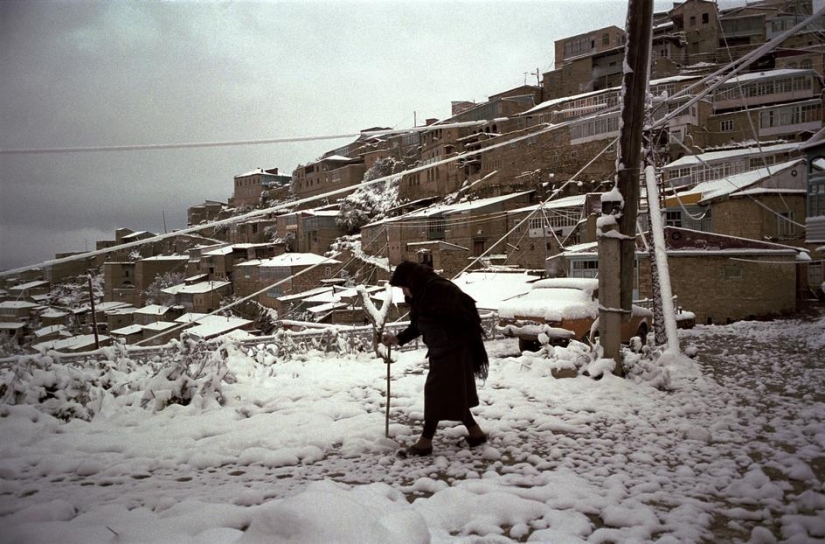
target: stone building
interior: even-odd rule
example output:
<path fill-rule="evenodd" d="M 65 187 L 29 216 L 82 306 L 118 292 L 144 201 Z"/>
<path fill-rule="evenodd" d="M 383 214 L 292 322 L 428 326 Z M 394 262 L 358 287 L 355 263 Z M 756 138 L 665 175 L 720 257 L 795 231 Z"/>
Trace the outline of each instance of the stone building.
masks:
<path fill-rule="evenodd" d="M 732 237 L 666 227 L 665 236 L 672 289 L 680 307 L 695 314 L 697 324 L 722 324 L 745 319 L 774 316 L 795 312 L 797 305 L 797 250 L 791 247 L 748 239 Z M 652 298 L 649 254 L 638 252 L 640 298 Z"/>
<path fill-rule="evenodd" d="M 551 258 L 560 253 L 566 247 L 585 242 L 595 241 L 595 237 L 588 236 L 587 217 L 600 211 L 599 193 L 594 195 L 578 195 L 560 198 L 512 210 L 507 213 L 506 264 L 515 265 L 526 269 L 541 270 L 553 277 L 561 275 L 564 271 L 557 267 L 560 261 Z M 599 204 L 598 209 L 593 204 Z"/>
<path fill-rule="evenodd" d="M 189 257 L 182 255 L 169 255 L 163 256 L 150 257 L 136 261 L 112 261 L 104 263 L 103 267 L 104 277 L 104 302 L 124 302 L 140 307 L 145 301 L 146 291 L 158 278 L 168 274 L 186 274 Z"/>
<path fill-rule="evenodd" d="M 289 186 L 291 180 L 291 176 L 281 175 L 278 172 L 278 168 L 266 169 L 257 169 L 234 177 L 234 190 L 231 205 L 235 207 L 260 207 L 262 203 L 262 194 L 266 191 L 276 188 Z"/>
<path fill-rule="evenodd" d="M 269 288 L 258 296 L 258 302 L 265 307 L 272 308 L 281 313 L 283 309 L 278 302 L 278 298 L 290 294 L 305 291 L 315 287 L 320 284 L 322 280 L 336 277 L 342 265 L 339 261 L 310 253 L 287 253 L 262 261 L 256 267 L 250 264 L 250 268 L 257 268 L 257 284 L 253 287 L 246 286 L 245 289 L 249 289 L 253 292 L 261 291 L 269 286 Z M 244 274 L 249 274 L 249 280 L 254 276 L 255 272 L 244 270 Z"/>
<path fill-rule="evenodd" d="M 361 182 L 366 171 L 366 167 L 363 158 L 352 158 L 340 155 L 331 155 L 306 165 L 298 166 L 293 173 L 292 192 L 299 200 L 339 189 L 356 186 Z"/>
<path fill-rule="evenodd" d="M 672 291 L 677 298 L 677 305 L 684 310 L 694 313 L 698 324 L 722 324 L 740 320 L 775 316 L 794 312 L 797 307 L 797 294 L 800 265 L 797 259 L 800 249 L 780 244 L 671 227 L 665 227 L 664 231 Z M 598 244 L 594 242 L 569 249 L 561 255 L 569 277 L 598 277 Z M 637 236 L 636 267 L 633 283 L 634 287 L 633 300 L 648 299 L 653 297 L 649 254 L 641 240 Z"/>
<path fill-rule="evenodd" d="M 187 312 L 191 312 L 208 314 L 222 307 L 228 303 L 232 293 L 232 283 L 228 281 L 203 281 L 195 283 L 187 284 L 186 283 L 163 289 L 163 293 L 173 296 L 174 304 L 181 307 Z"/>
<path fill-rule="evenodd" d="M 773 240 L 787 245 L 800 247 L 804 246 L 805 234 L 802 225 L 805 214 L 807 172 L 804 160 L 795 160 L 700 183 L 692 188 L 678 193 L 665 199 L 663 208 L 666 225 L 759 240 Z"/>

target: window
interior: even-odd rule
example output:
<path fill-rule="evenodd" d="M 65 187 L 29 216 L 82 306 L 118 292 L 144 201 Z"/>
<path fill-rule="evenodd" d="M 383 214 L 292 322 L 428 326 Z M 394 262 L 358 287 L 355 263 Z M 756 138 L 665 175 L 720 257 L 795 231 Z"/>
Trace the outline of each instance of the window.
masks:
<path fill-rule="evenodd" d="M 689 20 L 689 24 L 691 27 L 696 26 L 696 17 L 694 16 L 690 16 Z"/>
<path fill-rule="evenodd" d="M 785 212 L 778 212 L 777 219 L 777 236 L 792 236 L 796 234 L 795 215 L 793 211 L 787 211 Z"/>
<path fill-rule="evenodd" d="M 682 216 L 681 211 L 678 210 L 674 211 L 666 211 L 666 226 L 678 227 L 682 227 Z"/>
<path fill-rule="evenodd" d="M 590 260 L 586 261 L 571 261 L 571 267 L 570 276 L 580 278 L 594 278 L 598 277 L 598 260 Z"/>
<path fill-rule="evenodd" d="M 551 226 L 544 218 L 540 217 L 535 217 L 530 219 L 529 226 L 530 229 L 540 229 Z"/>
<path fill-rule="evenodd" d="M 602 46 L 609 46 L 610 41 L 610 37 L 609 34 L 606 33 L 602 35 Z"/>
<path fill-rule="evenodd" d="M 720 132 L 733 132 L 734 130 L 734 122 L 731 118 L 730 120 L 724 120 L 720 121 Z"/>
<path fill-rule="evenodd" d="M 781 127 L 809 123 L 819 120 L 819 104 L 808 104 L 796 105 L 760 112 L 760 128 L 764 128 Z"/>
<path fill-rule="evenodd" d="M 742 279 L 744 275 L 743 273 L 743 269 L 741 265 L 725 265 L 724 268 L 724 279 Z"/>
<path fill-rule="evenodd" d="M 418 260 L 420 264 L 433 268 L 433 259 L 431 251 L 423 251 L 418 254 Z"/>
<path fill-rule="evenodd" d="M 702 13 L 701 16 L 702 20 L 702 24 L 705 25 L 709 23 L 709 14 L 707 13 Z"/>

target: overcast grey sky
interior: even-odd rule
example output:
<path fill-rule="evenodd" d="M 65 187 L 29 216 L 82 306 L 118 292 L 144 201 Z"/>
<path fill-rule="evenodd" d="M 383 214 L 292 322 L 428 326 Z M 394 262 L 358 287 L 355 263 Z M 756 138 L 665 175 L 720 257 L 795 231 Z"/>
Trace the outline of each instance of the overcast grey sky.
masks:
<path fill-rule="evenodd" d="M 528 73 L 552 68 L 555 40 L 609 25 L 625 26 L 627 2 L 623 0 L 453 1 L 138 2 L 0 1 L 0 150 L 249 140 L 354 133 L 374 125 L 408 129 L 416 119 L 448 117 L 452 100 L 485 101 L 488 96 L 537 79 Z M 284 174 L 349 140 L 214 148 L 23 155 L 0 155 L 0 270 L 29 265 L 53 258 L 56 252 L 92 250 L 97 239 L 113 239 L 116 227 L 163 232 L 165 215 L 167 229 L 185 227 L 187 208 L 209 199 L 225 202 L 232 192 L 232 177 L 258 167 L 278 167 Z M 672 7 L 672 2 L 656 2 L 657 11 Z"/>

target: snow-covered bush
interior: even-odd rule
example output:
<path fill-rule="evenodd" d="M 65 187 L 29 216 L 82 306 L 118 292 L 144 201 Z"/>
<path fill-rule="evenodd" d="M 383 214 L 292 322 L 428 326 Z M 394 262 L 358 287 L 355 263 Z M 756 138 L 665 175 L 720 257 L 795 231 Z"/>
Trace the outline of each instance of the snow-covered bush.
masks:
<path fill-rule="evenodd" d="M 356 232 L 362 226 L 371 222 L 385 218 L 388 211 L 397 205 L 400 175 L 382 182 L 367 186 L 362 186 L 342 200 L 339 214 L 336 220 L 337 225 L 343 229 L 349 234 Z M 388 156 L 387 158 L 379 159 L 365 174 L 363 181 L 367 182 L 380 178 L 392 175 L 404 169 L 404 163 Z"/>
<path fill-rule="evenodd" d="M 151 406 L 155 411 L 159 411 L 171 404 L 189 405 L 194 404 L 201 408 L 206 408 L 212 405 L 222 405 L 224 401 L 222 390 L 222 383 L 235 383 L 235 377 L 227 368 L 228 348 L 225 344 L 217 348 L 202 341 L 184 340 L 180 345 L 180 349 L 171 362 L 163 365 L 147 382 L 140 402 L 143 407 Z"/>
<path fill-rule="evenodd" d="M 144 292 L 146 304 L 164 304 L 173 300 L 174 297 L 162 292 L 165 289 L 182 283 L 186 275 L 182 272 L 169 272 L 164 274 L 156 276 L 155 280 L 150 284 Z"/>
<path fill-rule="evenodd" d="M 0 404 L 17 405 L 25 404 L 34 406 L 39 410 L 62 420 L 76 419 L 91 420 L 108 403 L 117 400 L 121 405 L 150 407 L 158 412 L 171 404 L 192 405 L 202 409 L 224 404 L 223 383 L 235 383 L 235 376 L 228 368 L 227 361 L 237 348 L 228 341 L 218 346 L 200 342 L 186 341 L 178 344 L 169 355 L 155 355 L 142 362 L 133 360 L 122 347 L 106 349 L 103 361 L 93 358 L 64 363 L 48 355 L 38 355 L 20 358 L 10 366 L 0 370 Z"/>
<path fill-rule="evenodd" d="M 94 414 L 91 401 L 98 398 L 102 372 L 93 368 L 81 368 L 57 363 L 50 357 L 33 357 L 20 359 L 13 367 L 0 378 L 0 402 L 13 405 L 24 404 L 36 405 L 42 411 L 62 420 L 77 419 L 90 420 Z"/>

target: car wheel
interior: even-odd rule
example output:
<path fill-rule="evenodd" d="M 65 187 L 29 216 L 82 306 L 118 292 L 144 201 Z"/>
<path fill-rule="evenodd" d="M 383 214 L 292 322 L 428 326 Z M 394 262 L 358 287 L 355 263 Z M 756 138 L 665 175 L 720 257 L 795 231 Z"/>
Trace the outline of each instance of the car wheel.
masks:
<path fill-rule="evenodd" d="M 527 351 L 534 352 L 538 351 L 541 347 L 540 342 L 536 341 L 521 339 L 520 337 L 519 342 L 519 349 L 521 353 Z"/>

